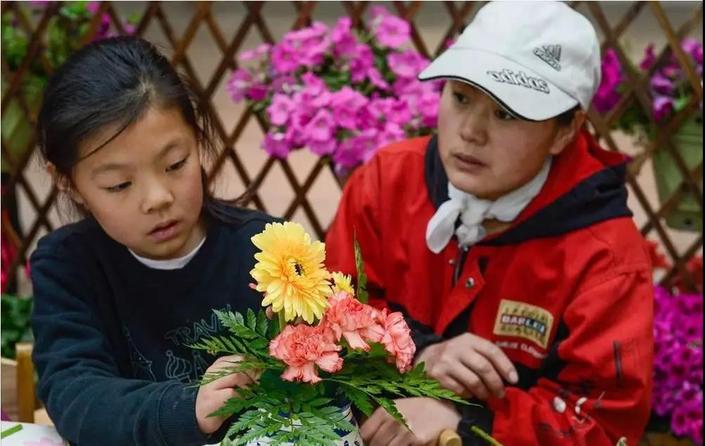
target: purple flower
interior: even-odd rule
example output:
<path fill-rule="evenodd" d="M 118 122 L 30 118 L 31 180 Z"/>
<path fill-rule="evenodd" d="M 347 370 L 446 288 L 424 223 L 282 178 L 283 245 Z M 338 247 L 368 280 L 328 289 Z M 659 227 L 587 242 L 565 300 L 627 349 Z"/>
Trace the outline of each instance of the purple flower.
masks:
<path fill-rule="evenodd" d="M 320 156 L 329 155 L 335 152 L 338 145 L 337 140 L 332 138 L 325 141 L 310 141 L 308 144 L 310 151 L 315 154 Z"/>
<path fill-rule="evenodd" d="M 305 129 L 305 133 L 309 140 L 320 142 L 330 141 L 334 135 L 336 124 L 334 119 L 330 112 L 321 108 L 306 126 Z"/>
<path fill-rule="evenodd" d="M 265 136 L 262 147 L 271 156 L 282 159 L 287 157 L 291 149 L 289 144 L 286 139 L 285 134 L 278 132 L 273 132 L 269 131 Z"/>
<path fill-rule="evenodd" d="M 645 50 L 644 56 L 642 60 L 639 65 L 642 70 L 647 70 L 655 63 L 656 57 L 653 44 L 649 44 Z"/>
<path fill-rule="evenodd" d="M 262 43 L 254 49 L 243 51 L 238 57 L 239 60 L 244 62 L 256 60 L 268 54 L 272 46 L 266 43 Z"/>
<path fill-rule="evenodd" d="M 231 77 L 226 85 L 226 89 L 234 102 L 239 102 L 245 99 L 248 90 L 253 82 L 253 75 L 248 70 L 240 68 L 232 73 Z"/>
<path fill-rule="evenodd" d="M 381 90 L 385 91 L 390 88 L 389 84 L 386 82 L 377 68 L 374 67 L 370 67 L 367 72 L 367 77 L 372 85 Z"/>
<path fill-rule="evenodd" d="M 387 57 L 388 64 L 393 73 L 402 78 L 415 78 L 421 70 L 428 65 L 429 61 L 422 56 L 415 50 L 409 50 L 402 52 L 392 52 Z"/>
<path fill-rule="evenodd" d="M 373 20 L 373 35 L 381 45 L 390 48 L 398 48 L 408 42 L 410 37 L 410 26 L 406 21 L 398 17 L 391 15 L 380 15 Z"/>
<path fill-rule="evenodd" d="M 666 95 L 671 95 L 674 90 L 674 85 L 672 81 L 668 78 L 664 76 L 659 73 L 655 73 L 650 80 L 650 86 L 652 90 L 655 94 Z"/>
<path fill-rule="evenodd" d="M 275 71 L 280 74 L 286 74 L 294 72 L 300 66 L 296 52 L 291 42 L 287 40 L 284 40 L 273 47 L 271 53 L 271 59 L 272 65 Z"/>
<path fill-rule="evenodd" d="M 267 96 L 269 91 L 268 86 L 262 82 L 253 84 L 247 91 L 246 97 L 251 100 L 256 102 L 264 100 Z"/>
<path fill-rule="evenodd" d="M 621 96 L 617 90 L 622 81 L 622 69 L 616 52 L 611 48 L 606 51 L 602 61 L 602 81 L 593 99 L 593 103 L 598 112 L 603 114 L 612 110 L 620 100 Z"/>
<path fill-rule="evenodd" d="M 356 83 L 362 82 L 368 74 L 369 70 L 374 67 L 374 56 L 370 47 L 364 44 L 357 44 L 355 51 L 355 57 L 350 62 L 351 80 Z"/>
<path fill-rule="evenodd" d="M 339 57 L 345 57 L 354 55 L 357 43 L 357 40 L 351 30 L 352 22 L 349 17 L 343 17 L 338 20 L 331 32 L 331 39 L 334 45 L 334 54 Z"/>
<path fill-rule="evenodd" d="M 337 123 L 339 126 L 349 129 L 354 129 L 357 127 L 356 120 L 357 111 L 368 104 L 368 99 L 360 93 L 346 86 L 339 91 L 333 94 L 331 102 L 331 109 Z"/>
<path fill-rule="evenodd" d="M 674 109 L 675 103 L 672 97 L 659 95 L 654 97 L 652 105 L 652 110 L 654 118 L 657 122 L 661 121 L 672 113 Z"/>
<path fill-rule="evenodd" d="M 333 160 L 337 165 L 345 167 L 353 167 L 364 161 L 368 153 L 376 149 L 376 129 L 367 129 L 358 135 L 347 139 L 343 141 L 333 155 Z"/>
<path fill-rule="evenodd" d="M 284 94 L 274 94 L 271 105 L 267 108 L 267 112 L 270 123 L 277 126 L 283 126 L 288 122 L 290 113 L 291 113 L 294 107 L 294 103 L 290 97 Z"/>
<path fill-rule="evenodd" d="M 692 57 L 696 64 L 702 66 L 703 60 L 703 47 L 701 43 L 696 40 L 692 38 L 686 38 L 681 42 L 681 46 L 682 50 Z"/>

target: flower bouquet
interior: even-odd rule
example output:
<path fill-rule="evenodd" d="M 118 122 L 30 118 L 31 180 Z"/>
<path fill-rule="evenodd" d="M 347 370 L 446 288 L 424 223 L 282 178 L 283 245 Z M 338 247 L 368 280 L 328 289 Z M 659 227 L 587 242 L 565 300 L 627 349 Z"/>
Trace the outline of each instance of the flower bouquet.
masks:
<path fill-rule="evenodd" d="M 315 22 L 309 27 L 289 32 L 274 46 L 265 44 L 239 55 L 240 62 L 251 65 L 234 71 L 228 85 L 228 91 L 235 102 L 246 100 L 268 123 L 269 128 L 263 142 L 263 147 L 272 157 L 285 158 L 292 150 L 306 147 L 316 155 L 331 157 L 338 173 L 344 173 L 370 158 L 378 148 L 396 140 L 427 134 L 436 126 L 439 96 L 439 83 L 422 83 L 416 79 L 417 74 L 430 62 L 415 50 L 402 48 L 410 39 L 410 27 L 406 21 L 378 6 L 371 8 L 370 31 L 353 30 L 350 17 L 340 18 L 332 29 L 320 22 Z"/>
<path fill-rule="evenodd" d="M 357 288 L 353 289 L 350 278 L 340 273 L 330 273 L 324 268 L 325 248 L 322 242 L 312 241 L 301 225 L 288 222 L 268 224 L 263 232 L 254 236 L 251 241 L 261 250 L 255 256 L 257 262 L 250 274 L 256 282 L 252 287 L 264 294 L 262 306 L 268 308 L 257 313 L 250 310 L 245 314 L 215 311 L 228 333 L 203 339 L 195 347 L 215 355 L 228 354 L 242 355 L 243 360 L 220 372 L 205 375 L 202 385 L 229 374 L 246 372 L 259 377 L 251 387 L 238 389 L 238 396 L 227 401 L 215 414 L 221 416 L 237 415 L 226 435 L 223 445 L 316 445 L 362 444 L 351 411 L 351 406 L 368 416 L 379 405 L 400 422 L 405 421 L 392 400 L 410 396 L 440 398 L 463 404 L 469 404 L 425 375 L 423 364 L 412 367 L 415 348 L 409 329 L 401 313 L 375 309 L 366 304 L 365 279 L 359 247 L 355 247 L 358 272 Z"/>
<path fill-rule="evenodd" d="M 607 50 L 602 62 L 602 82 L 593 100 L 593 104 L 598 112 L 605 114 L 613 111 L 621 101 L 628 82 L 625 70 L 635 73 L 649 74 L 649 93 L 651 101 L 651 110 L 645 112 L 634 99 L 628 104 L 615 123 L 616 127 L 635 137 L 637 144 L 647 147 L 657 134 L 657 128 L 662 126 L 677 113 L 699 98 L 699 106 L 671 137 L 674 147 L 691 171 L 702 163 L 702 96 L 698 97 L 686 73 L 673 54 L 669 54 L 663 62 L 657 63 L 654 46 L 650 45 L 646 49 L 644 56 L 638 67 L 623 67 L 615 51 L 611 49 Z M 659 198 L 662 203 L 667 203 L 680 188 L 683 176 L 674 158 L 664 147 L 654 147 L 653 161 Z M 674 209 L 666 218 L 666 223 L 673 228 L 702 232 L 702 213 L 696 197 L 691 191 L 681 197 Z M 690 37 L 681 41 L 681 46 L 702 85 L 703 45 Z M 650 150 L 636 157 L 632 163 L 634 171 L 639 171 L 644 161 L 648 158 Z"/>

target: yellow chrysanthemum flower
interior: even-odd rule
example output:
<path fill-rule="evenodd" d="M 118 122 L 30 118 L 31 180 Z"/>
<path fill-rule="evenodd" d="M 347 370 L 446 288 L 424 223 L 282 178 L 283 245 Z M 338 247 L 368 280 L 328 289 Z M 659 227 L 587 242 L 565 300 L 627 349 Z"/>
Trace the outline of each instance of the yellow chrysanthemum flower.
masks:
<path fill-rule="evenodd" d="M 277 313 L 283 310 L 285 320 L 290 321 L 300 317 L 308 323 L 313 323 L 316 318 L 320 319 L 327 304 L 327 297 L 330 292 L 329 272 L 322 266 L 325 258 L 325 244 L 319 241 L 312 242 L 310 237 L 300 224 L 289 222 L 267 224 L 263 232 L 252 237 L 252 242 L 262 251 L 254 255 L 257 262 L 250 274 L 255 279 L 257 291 L 266 293 L 261 306 L 272 306 L 272 310 Z"/>
<path fill-rule="evenodd" d="M 333 282 L 332 289 L 332 293 L 335 294 L 340 292 L 344 292 L 354 296 L 354 291 L 351 280 L 351 276 L 339 272 L 335 272 L 331 274 L 331 278 Z"/>

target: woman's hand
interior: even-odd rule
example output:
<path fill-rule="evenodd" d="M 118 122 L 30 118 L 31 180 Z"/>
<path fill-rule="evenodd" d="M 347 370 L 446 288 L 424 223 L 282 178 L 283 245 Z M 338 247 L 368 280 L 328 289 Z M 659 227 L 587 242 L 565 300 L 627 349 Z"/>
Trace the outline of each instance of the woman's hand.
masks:
<path fill-rule="evenodd" d="M 452 403 L 444 402 L 429 398 L 407 398 L 395 400 L 397 408 L 403 415 L 411 430 L 409 430 L 396 420 L 383 409 L 379 407 L 362 425 L 360 433 L 367 446 L 436 446 L 440 433 L 446 429 L 456 430 L 461 417 Z"/>
<path fill-rule="evenodd" d="M 512 363 L 503 351 L 492 342 L 468 332 L 446 341 L 432 345 L 423 350 L 415 362 L 424 362 L 426 372 L 429 376 L 438 380 L 442 386 L 465 398 L 475 397 L 482 400 L 487 400 L 491 395 L 501 398 L 505 396 L 504 381 L 514 384 L 518 383 L 518 374 Z"/>
<path fill-rule="evenodd" d="M 197 421 L 199 429 L 205 434 L 210 434 L 218 430 L 222 425 L 226 417 L 207 416 L 221 407 L 228 400 L 236 396 L 237 394 L 236 388 L 245 387 L 254 383 L 253 377 L 243 372 L 228 375 L 200 387 L 197 395 L 195 408 Z M 211 373 L 215 373 L 221 370 L 231 367 L 236 363 L 242 361 L 242 356 L 238 355 L 232 355 L 219 358 L 206 370 L 206 374 Z"/>

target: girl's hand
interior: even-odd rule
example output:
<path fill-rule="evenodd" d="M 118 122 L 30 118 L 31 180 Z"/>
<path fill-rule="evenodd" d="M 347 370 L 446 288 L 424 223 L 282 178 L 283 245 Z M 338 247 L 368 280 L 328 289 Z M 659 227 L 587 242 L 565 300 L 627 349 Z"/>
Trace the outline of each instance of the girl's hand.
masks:
<path fill-rule="evenodd" d="M 221 407 L 228 400 L 238 395 L 235 388 L 247 386 L 254 383 L 253 379 L 246 373 L 236 373 L 225 376 L 210 383 L 200 387 L 197 396 L 195 409 L 198 426 L 201 431 L 205 434 L 210 434 L 218 430 L 222 425 L 226 417 L 207 416 Z M 219 358 L 206 370 L 206 373 L 213 373 L 229 367 L 238 362 L 243 358 L 239 355 L 232 355 Z"/>

